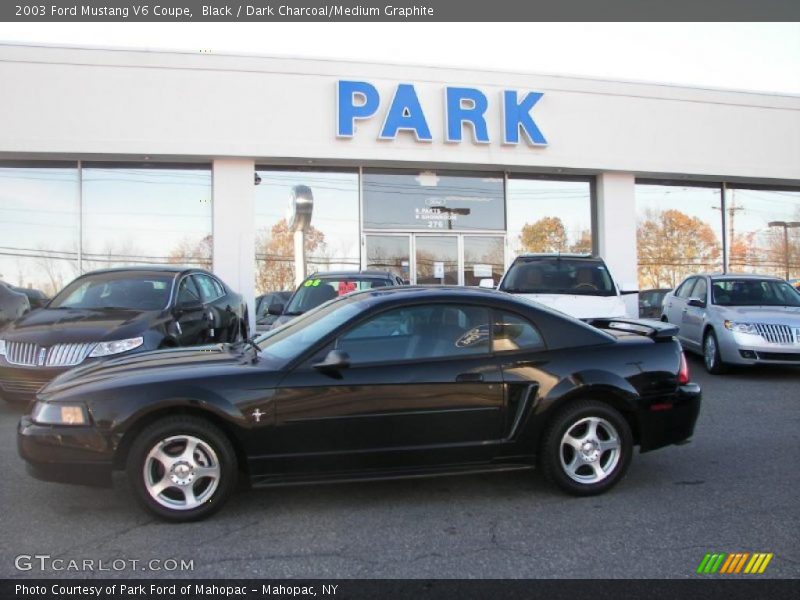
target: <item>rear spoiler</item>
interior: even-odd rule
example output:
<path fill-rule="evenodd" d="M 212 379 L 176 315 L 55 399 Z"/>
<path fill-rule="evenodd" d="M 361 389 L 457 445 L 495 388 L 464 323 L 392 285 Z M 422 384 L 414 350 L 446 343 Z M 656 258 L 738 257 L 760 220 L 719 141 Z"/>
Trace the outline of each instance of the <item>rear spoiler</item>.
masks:
<path fill-rule="evenodd" d="M 604 318 L 587 319 L 587 323 L 599 329 L 610 329 L 647 336 L 655 340 L 665 340 L 670 339 L 677 335 L 679 330 L 677 326 L 659 321 L 644 319 Z"/>

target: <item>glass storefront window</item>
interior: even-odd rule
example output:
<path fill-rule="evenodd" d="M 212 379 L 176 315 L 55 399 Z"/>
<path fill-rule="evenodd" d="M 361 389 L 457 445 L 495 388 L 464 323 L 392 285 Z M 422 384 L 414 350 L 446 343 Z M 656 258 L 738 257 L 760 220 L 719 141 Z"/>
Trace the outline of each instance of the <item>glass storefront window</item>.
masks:
<path fill-rule="evenodd" d="M 438 171 L 382 170 L 371 169 L 363 171 L 364 214 L 363 223 L 364 229 L 388 229 L 414 231 L 441 232 L 460 230 L 503 230 L 505 226 L 504 195 L 504 182 L 502 174 L 448 171 Z"/>
<path fill-rule="evenodd" d="M 392 272 L 408 282 L 410 281 L 410 235 L 374 235 L 366 235 L 366 269 L 384 270 Z"/>
<path fill-rule="evenodd" d="M 416 268 L 416 285 L 457 285 L 459 261 L 458 254 L 458 240 L 456 236 L 416 236 L 415 240 L 416 252 L 415 256 Z"/>
<path fill-rule="evenodd" d="M 191 167 L 123 165 L 85 164 L 82 171 L 83 243 L 82 251 L 84 272 L 102 268 L 137 265 L 174 264 L 211 268 L 212 254 L 212 205 L 211 170 L 206 166 Z"/>
<path fill-rule="evenodd" d="M 78 173 L 76 165 L 62 167 L 28 166 L 0 166 L 0 279 L 10 285 L 41 290 L 47 297 L 51 297 L 78 274 L 78 214 L 79 196 Z"/>
<path fill-rule="evenodd" d="M 723 265 L 721 202 L 720 186 L 672 185 L 636 183 L 638 273 L 640 289 L 663 288 L 673 288 L 687 276 L 694 273 L 722 271 Z"/>
<path fill-rule="evenodd" d="M 256 294 L 294 289 L 294 251 L 293 232 L 289 231 L 286 216 L 292 187 L 299 185 L 308 186 L 312 191 L 314 202 L 310 229 L 306 235 L 306 274 L 316 271 L 347 270 L 354 271 L 360 270 L 359 207 L 358 173 L 353 171 L 301 170 L 296 169 L 276 170 L 259 167 L 256 171 L 261 182 L 256 186 L 255 201 L 256 246 Z"/>
<path fill-rule="evenodd" d="M 572 180 L 537 178 L 525 178 L 517 176 L 508 179 L 508 242 L 511 258 L 524 252 L 541 253 L 570 253 L 589 254 L 593 252 L 591 183 L 590 179 Z"/>
<path fill-rule="evenodd" d="M 750 272 L 787 278 L 791 280 L 800 279 L 800 192 L 763 189 L 730 188 L 726 189 L 726 210 L 728 237 L 728 262 L 730 272 Z"/>
<path fill-rule="evenodd" d="M 500 236 L 468 236 L 463 237 L 464 255 L 464 269 L 463 280 L 465 286 L 478 286 L 482 279 L 492 279 L 494 284 L 498 284 L 504 272 L 504 238 Z"/>

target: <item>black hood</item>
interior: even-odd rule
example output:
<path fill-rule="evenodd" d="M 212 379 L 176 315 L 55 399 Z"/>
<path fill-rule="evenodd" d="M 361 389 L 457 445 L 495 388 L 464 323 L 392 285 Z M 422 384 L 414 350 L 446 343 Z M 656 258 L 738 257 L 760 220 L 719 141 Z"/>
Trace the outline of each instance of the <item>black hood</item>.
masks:
<path fill-rule="evenodd" d="M 69 343 L 92 342 L 138 337 L 153 326 L 163 314 L 163 311 L 146 311 L 123 309 L 78 309 L 74 308 L 58 309 L 43 308 L 29 313 L 18 319 L 3 330 L 2 336 L 4 340 L 34 343 L 46 347 L 59 343 Z"/>
<path fill-rule="evenodd" d="M 160 350 L 131 354 L 117 358 L 111 358 L 87 364 L 70 370 L 59 375 L 41 391 L 46 394 L 61 392 L 80 385 L 114 383 L 129 385 L 140 379 L 142 383 L 154 383 L 179 379 L 190 380 L 207 374 L 216 367 L 234 366 L 249 362 L 244 355 L 246 348 L 242 345 L 217 344 L 212 345 Z"/>

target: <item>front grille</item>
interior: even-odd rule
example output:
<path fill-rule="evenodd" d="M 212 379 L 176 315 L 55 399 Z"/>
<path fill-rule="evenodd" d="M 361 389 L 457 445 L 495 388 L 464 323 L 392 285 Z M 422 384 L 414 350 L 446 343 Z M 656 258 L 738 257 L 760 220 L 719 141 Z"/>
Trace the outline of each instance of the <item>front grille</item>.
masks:
<path fill-rule="evenodd" d="M 6 345 L 6 358 L 9 363 L 22 366 L 59 367 L 66 367 L 78 365 L 88 356 L 94 347 L 94 343 L 57 344 L 49 348 L 45 348 L 33 343 L 8 341 Z"/>
<path fill-rule="evenodd" d="M 759 334 L 768 342 L 776 344 L 793 344 L 800 343 L 796 338 L 792 328 L 786 325 L 775 325 L 759 323 L 754 325 Z"/>

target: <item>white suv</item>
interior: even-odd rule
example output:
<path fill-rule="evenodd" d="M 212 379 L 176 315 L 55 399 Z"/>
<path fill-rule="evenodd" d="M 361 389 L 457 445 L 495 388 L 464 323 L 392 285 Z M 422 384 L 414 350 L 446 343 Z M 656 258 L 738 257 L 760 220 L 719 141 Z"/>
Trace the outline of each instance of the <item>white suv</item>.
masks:
<path fill-rule="evenodd" d="M 500 291 L 521 295 L 580 319 L 638 317 L 627 305 L 623 296 L 637 293 L 636 285 L 625 286 L 620 290 L 602 258 L 585 255 L 550 254 L 525 254 L 517 257 L 502 278 L 498 287 Z"/>

